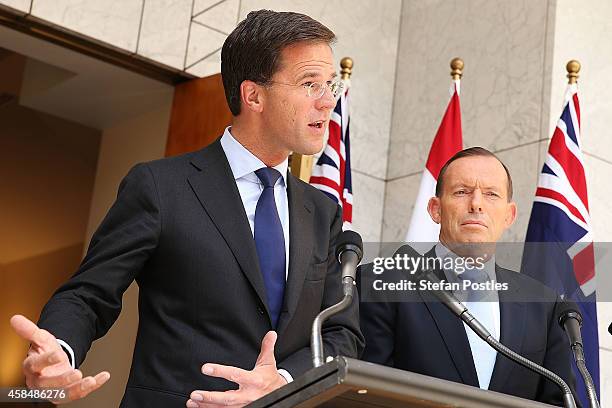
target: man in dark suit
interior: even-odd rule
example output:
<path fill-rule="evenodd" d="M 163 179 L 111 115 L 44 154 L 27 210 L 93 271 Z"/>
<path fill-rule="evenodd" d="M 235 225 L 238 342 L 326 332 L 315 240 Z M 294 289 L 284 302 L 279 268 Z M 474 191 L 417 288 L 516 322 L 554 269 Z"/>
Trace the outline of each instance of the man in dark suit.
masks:
<path fill-rule="evenodd" d="M 261 11 L 250 13 L 227 38 L 222 51 L 222 77 L 233 120 L 220 139 L 200 151 L 135 166 L 121 183 L 117 199 L 92 239 L 79 271 L 55 293 L 42 312 L 38 326 L 19 315 L 11 319 L 16 332 L 33 344 L 23 366 L 29 387 L 64 387 L 70 400 L 81 398 L 107 382 L 110 373 L 84 378 L 78 369 L 93 341 L 106 333 L 121 311 L 121 296 L 134 279 L 139 285 L 139 325 L 132 366 L 122 405 L 126 407 L 210 407 L 220 405 L 242 406 L 287 383 L 311 368 L 310 326 L 318 312 L 342 299 L 340 271 L 333 254 L 342 223 L 341 208 L 314 188 L 288 173 L 289 153 L 313 154 L 322 149 L 324 133 L 341 86 L 337 81 L 330 44 L 336 37 L 329 29 L 304 14 Z M 326 355 L 358 356 L 364 344 L 358 325 L 358 309 L 356 305 L 325 323 L 323 337 Z"/>
<path fill-rule="evenodd" d="M 569 343 L 557 321 L 557 312 L 561 299 L 551 290 L 527 276 L 502 268 L 495 263 L 495 246 L 502 234 L 516 219 L 516 206 L 512 199 L 512 180 L 506 167 L 495 155 L 483 148 L 470 148 L 455 154 L 440 171 L 435 196 L 428 202 L 428 210 L 433 220 L 440 225 L 439 242 L 421 258 L 433 265 L 434 272 L 463 300 L 470 311 L 499 340 L 511 349 L 556 373 L 573 385 Z M 416 283 L 415 290 L 408 291 L 402 299 L 391 293 L 372 295 L 372 281 L 385 275 L 375 273 L 372 263 L 362 267 L 363 279 L 361 283 L 362 303 L 360 309 L 361 326 L 366 339 L 365 360 L 443 379 L 543 402 L 562 405 L 562 393 L 553 383 L 498 354 L 468 328 L 427 290 L 420 290 L 418 275 L 395 270 L 389 275 L 397 277 L 399 273 Z M 422 257 L 407 245 L 398 250 L 399 255 L 417 259 Z M 481 291 L 462 285 L 467 281 L 485 285 Z"/>

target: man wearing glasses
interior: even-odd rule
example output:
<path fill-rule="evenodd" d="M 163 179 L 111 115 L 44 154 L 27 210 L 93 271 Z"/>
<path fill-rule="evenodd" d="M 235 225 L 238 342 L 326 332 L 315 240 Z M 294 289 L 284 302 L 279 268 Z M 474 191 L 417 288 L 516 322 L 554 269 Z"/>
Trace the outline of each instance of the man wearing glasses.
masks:
<path fill-rule="evenodd" d="M 325 26 L 305 15 L 262 10 L 250 13 L 227 38 L 222 49 L 222 77 L 233 120 L 220 139 L 200 151 L 135 166 L 123 180 L 116 201 L 92 239 L 88 253 L 77 273 L 57 291 L 42 312 L 38 326 L 19 315 L 10 320 L 16 332 L 33 344 L 23 366 L 29 387 L 64 387 L 70 400 L 81 398 L 100 387 L 111 376 L 106 372 L 84 379 L 78 368 L 92 342 L 105 334 L 120 313 L 122 294 L 134 279 L 139 283 L 139 326 L 131 372 L 121 406 L 174 407 L 242 406 L 268 393 L 311 368 L 310 323 L 319 312 L 342 298 L 340 271 L 332 251 L 342 223 L 341 208 L 317 190 L 287 173 L 289 153 L 313 154 L 323 149 L 323 136 L 342 85 L 337 81 L 331 47 L 336 36 Z M 326 355 L 359 356 L 364 344 L 358 324 L 357 301 L 352 308 L 330 319 L 322 328 Z"/>

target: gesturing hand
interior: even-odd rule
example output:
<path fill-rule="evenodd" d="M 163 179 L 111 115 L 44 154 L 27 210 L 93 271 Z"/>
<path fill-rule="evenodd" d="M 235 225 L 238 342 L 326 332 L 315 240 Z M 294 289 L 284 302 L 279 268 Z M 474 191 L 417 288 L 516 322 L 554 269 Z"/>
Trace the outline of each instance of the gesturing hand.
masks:
<path fill-rule="evenodd" d="M 186 404 L 187 408 L 210 408 L 224 406 L 241 407 L 260 398 L 265 395 L 288 383 L 278 372 L 274 355 L 274 348 L 277 337 L 276 332 L 270 331 L 264 337 L 262 341 L 261 350 L 254 367 L 251 371 L 235 367 L 208 363 L 202 367 L 202 372 L 207 375 L 226 379 L 239 385 L 238 390 L 231 390 L 223 392 L 203 391 L 197 390 L 192 392 Z"/>
<path fill-rule="evenodd" d="M 35 323 L 20 315 L 15 315 L 10 319 L 10 324 L 17 334 L 25 340 L 32 343 L 23 364 L 23 370 L 26 380 L 26 385 L 30 388 L 45 388 L 64 389 L 66 398 L 51 402 L 58 403 L 63 403 L 82 398 L 103 385 L 110 377 L 109 372 L 102 372 L 93 377 L 89 376 L 84 378 L 80 370 L 72 368 L 66 354 L 62 349 L 54 336 L 47 331 L 39 328 Z"/>

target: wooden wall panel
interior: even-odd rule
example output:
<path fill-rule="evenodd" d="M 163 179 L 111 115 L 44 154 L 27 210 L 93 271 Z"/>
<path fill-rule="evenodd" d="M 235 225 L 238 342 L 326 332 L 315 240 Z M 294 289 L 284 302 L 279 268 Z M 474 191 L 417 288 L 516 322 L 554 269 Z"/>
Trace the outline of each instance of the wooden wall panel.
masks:
<path fill-rule="evenodd" d="M 171 156 L 199 149 L 209 144 L 222 134 L 225 127 L 230 124 L 232 116 L 226 102 L 222 81 L 220 73 L 211 76 L 188 81 L 176 86 L 174 95 L 166 148 L 166 156 Z"/>

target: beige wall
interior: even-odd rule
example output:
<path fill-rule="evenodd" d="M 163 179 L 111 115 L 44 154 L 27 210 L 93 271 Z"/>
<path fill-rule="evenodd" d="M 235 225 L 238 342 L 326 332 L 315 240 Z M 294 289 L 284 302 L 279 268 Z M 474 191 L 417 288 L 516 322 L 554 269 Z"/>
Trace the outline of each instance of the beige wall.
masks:
<path fill-rule="evenodd" d="M 14 102 L 0 107 L 0 172 L 2 176 L 0 209 L 2 230 L 0 237 L 0 261 L 5 263 L 17 261 L 33 255 L 42 254 L 83 241 L 83 233 L 86 228 L 100 133 L 89 128 L 21 107 Z"/>
<path fill-rule="evenodd" d="M 0 256 L 0 348 L 2 355 L 0 362 L 0 386 L 17 385 L 23 382 L 20 362 L 25 355 L 28 345 L 12 332 L 8 323 L 10 316 L 18 313 L 36 321 L 43 306 L 58 286 L 72 275 L 80 263 L 96 167 L 99 133 L 89 128 L 28 109 L 11 102 L 0 107 Z"/>
<path fill-rule="evenodd" d="M 114 201 L 119 183 L 133 165 L 140 162 L 163 158 L 170 115 L 171 99 L 165 105 L 140 116 L 121 122 L 103 131 L 94 188 L 85 241 L 89 242 L 93 233 Z M 94 375 L 103 370 L 109 371 L 112 377 L 107 384 L 84 400 L 75 402 L 70 406 L 87 408 L 96 407 L 115 407 L 119 405 L 128 378 L 138 321 L 137 308 L 138 289 L 136 284 L 132 284 L 125 294 L 123 300 L 123 309 L 118 319 L 106 336 L 93 344 L 81 369 L 85 375 Z"/>

